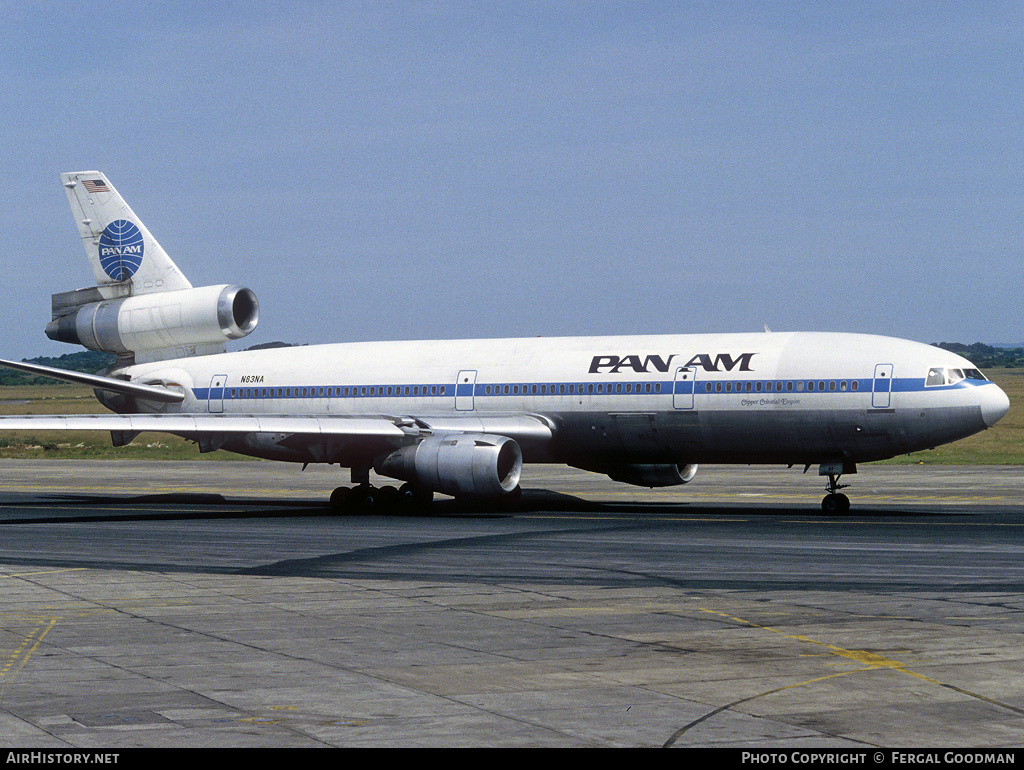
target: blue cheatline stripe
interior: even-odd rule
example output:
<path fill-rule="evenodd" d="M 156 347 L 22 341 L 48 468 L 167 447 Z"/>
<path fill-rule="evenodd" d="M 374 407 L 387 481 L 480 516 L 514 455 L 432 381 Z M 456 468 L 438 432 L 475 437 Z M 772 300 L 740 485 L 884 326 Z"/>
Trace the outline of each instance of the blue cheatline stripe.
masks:
<path fill-rule="evenodd" d="M 868 377 L 848 380 L 833 379 L 737 380 L 640 381 L 588 383 L 573 382 L 505 383 L 454 384 L 310 386 L 229 386 L 212 388 L 194 387 L 193 392 L 197 400 L 222 399 L 229 401 L 278 399 L 285 400 L 319 399 L 406 398 L 449 398 L 455 395 L 482 398 L 550 396 L 670 396 L 674 394 L 694 394 L 698 396 L 765 396 L 798 394 L 809 396 L 825 395 L 838 396 L 871 393 L 874 380 Z M 879 379 L 880 389 L 895 392 L 939 391 L 967 387 L 977 387 L 989 384 L 987 380 L 963 380 L 952 385 L 925 387 L 923 378 Z"/>

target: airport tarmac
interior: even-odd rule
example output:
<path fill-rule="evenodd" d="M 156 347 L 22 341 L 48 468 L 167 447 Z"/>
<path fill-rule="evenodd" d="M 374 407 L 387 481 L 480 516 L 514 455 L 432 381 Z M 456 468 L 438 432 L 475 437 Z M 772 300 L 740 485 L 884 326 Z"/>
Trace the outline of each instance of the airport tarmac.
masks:
<path fill-rule="evenodd" d="M 637 489 L 582 472 L 545 466 L 525 469 L 523 509 L 502 515 L 438 504 L 429 515 L 333 517 L 323 501 L 344 476 L 334 469 L 255 462 L 0 461 L 0 735 L 8 747 L 66 748 L 391 746 L 868 748 L 875 747 L 1016 747 L 1024 744 L 1024 473 L 1020 467 L 866 466 L 847 478 L 853 510 L 835 517 L 820 512 L 824 480 L 795 468 L 703 467 L 692 484 L 666 490 Z"/>

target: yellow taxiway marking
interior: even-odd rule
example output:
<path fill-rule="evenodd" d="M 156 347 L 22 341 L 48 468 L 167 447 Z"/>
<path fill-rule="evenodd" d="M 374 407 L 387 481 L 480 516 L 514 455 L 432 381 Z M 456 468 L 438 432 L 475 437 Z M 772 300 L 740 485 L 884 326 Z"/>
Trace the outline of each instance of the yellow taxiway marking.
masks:
<path fill-rule="evenodd" d="M 828 655 L 833 655 L 858 665 L 858 667 L 847 671 L 829 674 L 802 681 L 790 683 L 725 704 L 676 731 L 663 746 L 668 747 L 674 744 L 687 730 L 717 714 L 746 702 L 785 691 L 843 676 L 882 669 L 887 669 L 947 689 L 1024 716 L 1024 709 L 1004 703 L 975 692 L 944 682 L 909 669 L 906 663 L 870 651 L 849 649 L 818 640 L 802 634 L 787 634 L 779 629 L 761 624 L 720 611 L 704 607 L 698 607 L 701 612 L 711 614 L 747 627 L 777 634 L 784 638 L 825 648 Z"/>
<path fill-rule="evenodd" d="M 0 690 L 5 686 L 11 675 L 21 670 L 38 648 L 43 639 L 58 622 L 58 618 L 48 618 L 42 620 L 27 634 L 20 639 L 16 647 L 7 654 L 0 662 Z"/>
<path fill-rule="evenodd" d="M 57 574 L 66 572 L 83 571 L 88 568 L 64 568 L 60 569 L 39 571 L 10 573 L 0 573 L 0 578 L 18 578 L 42 575 Z"/>

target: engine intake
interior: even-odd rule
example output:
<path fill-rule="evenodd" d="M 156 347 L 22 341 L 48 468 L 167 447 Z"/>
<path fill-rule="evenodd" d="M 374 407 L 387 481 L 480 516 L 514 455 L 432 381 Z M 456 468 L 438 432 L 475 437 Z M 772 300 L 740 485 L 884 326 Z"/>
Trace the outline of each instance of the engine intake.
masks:
<path fill-rule="evenodd" d="M 60 312 L 46 327 L 47 337 L 59 341 L 82 345 L 87 348 L 116 354 L 167 349 L 183 346 L 223 345 L 227 340 L 243 338 L 257 326 L 259 314 L 258 300 L 250 289 L 233 285 L 217 285 L 167 292 L 154 293 L 88 303 Z"/>
<path fill-rule="evenodd" d="M 508 437 L 483 434 L 453 434 L 426 438 L 414 445 L 404 447 L 385 456 L 375 463 L 374 468 L 379 474 L 419 484 L 428 489 L 455 496 L 500 497 L 512 492 L 518 487 L 522 468 L 522 453 L 517 443 Z"/>

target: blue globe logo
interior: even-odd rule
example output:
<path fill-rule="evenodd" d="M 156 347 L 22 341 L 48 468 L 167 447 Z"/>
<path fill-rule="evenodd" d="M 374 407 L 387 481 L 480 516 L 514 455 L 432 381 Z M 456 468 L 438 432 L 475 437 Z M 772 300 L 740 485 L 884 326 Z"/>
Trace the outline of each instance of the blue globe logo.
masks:
<path fill-rule="evenodd" d="M 132 277 L 140 267 L 144 256 L 144 238 L 139 228 L 129 220 L 120 219 L 110 223 L 104 230 L 99 241 L 99 257 L 101 265 L 108 276 L 115 281 L 124 281 Z"/>

